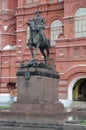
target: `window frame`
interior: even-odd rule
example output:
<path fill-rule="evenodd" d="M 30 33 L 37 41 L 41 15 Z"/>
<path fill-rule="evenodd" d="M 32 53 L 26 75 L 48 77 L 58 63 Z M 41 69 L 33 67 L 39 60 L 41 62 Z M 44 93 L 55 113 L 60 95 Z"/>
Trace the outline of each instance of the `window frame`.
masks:
<path fill-rule="evenodd" d="M 86 8 L 80 8 L 76 11 L 76 13 L 75 13 L 75 38 L 82 38 L 82 37 L 86 37 L 86 15 L 84 15 L 84 12 L 82 10 L 85 9 L 85 12 L 86 12 Z M 81 14 L 80 14 L 81 13 Z M 86 13 L 85 13 L 86 14 Z"/>
<path fill-rule="evenodd" d="M 60 20 L 55 20 L 51 23 L 51 26 L 50 26 L 50 40 L 51 40 L 51 46 L 55 46 L 56 45 L 55 41 L 60 33 L 62 33 L 62 27 L 63 27 L 62 22 Z M 57 23 L 56 22 L 57 22 Z M 55 24 L 56 24 L 56 25 Z"/>

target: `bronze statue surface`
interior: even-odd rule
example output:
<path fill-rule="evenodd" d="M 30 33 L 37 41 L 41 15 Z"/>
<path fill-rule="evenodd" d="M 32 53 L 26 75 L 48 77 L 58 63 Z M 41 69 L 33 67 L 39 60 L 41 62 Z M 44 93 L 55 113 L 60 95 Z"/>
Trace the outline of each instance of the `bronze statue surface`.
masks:
<path fill-rule="evenodd" d="M 44 57 L 45 64 L 47 64 L 47 61 L 49 56 L 50 44 L 50 40 L 46 38 L 44 31 L 46 24 L 45 19 L 39 15 L 42 13 L 39 11 L 37 11 L 36 14 L 36 16 L 28 21 L 27 25 L 29 26 L 30 30 L 30 39 L 29 37 L 28 42 L 27 45 L 29 46 L 31 53 L 32 57 L 32 61 L 33 59 L 34 61 L 37 54 L 39 48 L 41 53 Z M 34 52 L 33 49 L 35 46 L 36 50 Z M 46 50 L 46 54 L 45 51 L 44 50 Z"/>

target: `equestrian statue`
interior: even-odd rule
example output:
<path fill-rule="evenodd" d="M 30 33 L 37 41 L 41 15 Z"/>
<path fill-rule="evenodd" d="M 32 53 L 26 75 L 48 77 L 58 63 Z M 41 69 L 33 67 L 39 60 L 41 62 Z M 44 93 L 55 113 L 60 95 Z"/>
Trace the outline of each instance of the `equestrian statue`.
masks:
<path fill-rule="evenodd" d="M 49 56 L 50 46 L 50 40 L 46 38 L 44 31 L 46 24 L 45 19 L 39 15 L 42 13 L 38 10 L 37 12 L 36 10 L 36 16 L 34 18 L 30 19 L 28 23 L 26 24 L 29 26 L 30 32 L 30 37 L 29 37 L 27 45 L 30 49 L 32 57 L 33 62 L 34 61 L 38 51 L 39 48 L 41 53 L 44 57 L 45 64 L 47 64 Z M 35 50 L 33 49 L 36 48 Z"/>

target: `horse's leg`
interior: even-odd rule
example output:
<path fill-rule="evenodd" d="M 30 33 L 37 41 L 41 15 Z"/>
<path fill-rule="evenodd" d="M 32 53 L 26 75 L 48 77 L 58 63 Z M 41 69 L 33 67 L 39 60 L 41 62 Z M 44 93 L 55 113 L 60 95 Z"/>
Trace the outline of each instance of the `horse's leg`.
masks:
<path fill-rule="evenodd" d="M 46 57 L 46 63 L 48 66 L 49 56 L 49 50 L 47 46 L 46 47 L 45 49 L 47 54 Z"/>
<path fill-rule="evenodd" d="M 44 57 L 45 64 L 47 64 L 46 55 L 43 48 L 40 48 L 40 51 L 41 53 Z"/>
<path fill-rule="evenodd" d="M 29 42 L 28 45 L 32 56 L 32 60 L 34 60 L 34 58 L 33 47 Z"/>
<path fill-rule="evenodd" d="M 46 47 L 47 57 L 46 56 L 48 62 L 49 59 L 49 49 L 50 48 Z"/>
<path fill-rule="evenodd" d="M 36 49 L 34 53 L 34 60 L 37 54 L 38 50 L 38 49 L 40 45 L 40 43 L 38 43 L 36 47 Z"/>
<path fill-rule="evenodd" d="M 49 57 L 50 49 L 50 42 L 47 38 L 47 45 L 45 49 L 46 49 L 47 55 L 47 63 L 49 61 Z"/>

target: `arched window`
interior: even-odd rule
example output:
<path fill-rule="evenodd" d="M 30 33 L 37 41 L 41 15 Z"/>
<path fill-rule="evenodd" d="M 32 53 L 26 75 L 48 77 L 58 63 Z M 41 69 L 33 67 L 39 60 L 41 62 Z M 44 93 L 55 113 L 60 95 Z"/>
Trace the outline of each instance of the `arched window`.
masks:
<path fill-rule="evenodd" d="M 31 4 L 31 3 L 36 5 L 37 4 L 39 3 L 39 0 L 27 0 L 27 4 Z"/>
<path fill-rule="evenodd" d="M 54 0 L 50 0 L 50 3 L 54 3 L 56 1 Z"/>
<path fill-rule="evenodd" d="M 27 3 L 31 3 L 33 1 L 31 0 L 27 0 Z"/>
<path fill-rule="evenodd" d="M 30 6 L 31 6 L 32 0 L 27 0 L 27 5 Z"/>
<path fill-rule="evenodd" d="M 30 30 L 28 25 L 27 29 L 27 33 L 26 42 L 28 42 L 28 40 L 30 37 Z"/>
<path fill-rule="evenodd" d="M 6 9 L 5 8 L 6 1 L 4 0 L 2 0 L 2 10 Z"/>
<path fill-rule="evenodd" d="M 58 2 L 62 2 L 63 0 L 50 0 L 50 3 L 56 3 L 58 1 Z"/>
<path fill-rule="evenodd" d="M 0 50 L 1 48 L 1 31 L 0 33 Z"/>
<path fill-rule="evenodd" d="M 60 33 L 62 33 L 62 22 L 58 20 L 56 20 L 52 22 L 50 31 L 51 33 L 51 44 L 52 46 L 55 45 L 55 41 Z"/>
<path fill-rule="evenodd" d="M 34 0 L 34 3 L 35 5 L 39 3 L 39 0 Z"/>
<path fill-rule="evenodd" d="M 75 37 L 86 37 L 86 8 L 80 8 L 76 11 L 75 18 Z"/>

